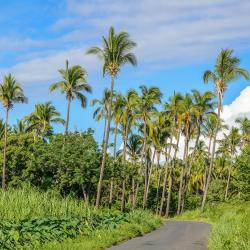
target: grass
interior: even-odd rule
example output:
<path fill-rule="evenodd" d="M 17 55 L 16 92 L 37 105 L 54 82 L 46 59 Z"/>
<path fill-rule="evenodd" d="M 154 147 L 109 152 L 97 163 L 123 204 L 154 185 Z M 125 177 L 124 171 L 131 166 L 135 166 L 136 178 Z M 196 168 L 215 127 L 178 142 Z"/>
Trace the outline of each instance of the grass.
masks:
<path fill-rule="evenodd" d="M 0 191 L 0 219 L 5 220 L 17 221 L 37 217 L 56 217 L 58 218 L 72 216 L 81 216 L 90 213 L 94 208 L 87 207 L 85 203 L 75 199 L 69 198 L 63 198 L 58 194 L 54 192 L 41 192 L 33 188 L 26 187 L 26 188 L 15 190 L 17 189 L 10 189 L 6 192 Z"/>
<path fill-rule="evenodd" d="M 209 250 L 246 250 L 250 249 L 250 202 L 237 202 L 208 205 L 203 213 L 199 210 L 190 211 L 186 212 L 182 215 L 177 217 L 176 219 L 181 220 L 194 220 L 207 222 L 212 224 L 213 226 L 211 234 L 209 238 Z"/>
<path fill-rule="evenodd" d="M 152 230 L 159 226 L 162 222 L 162 220 L 148 211 L 137 210 L 126 213 L 122 213 L 116 210 L 102 209 L 96 209 L 78 200 L 71 198 L 63 198 L 59 195 L 53 192 L 42 193 L 32 188 L 26 188 L 17 190 L 11 189 L 5 192 L 0 191 L 0 249 L 78 249 L 103 249 L 124 240 L 143 234 Z"/>
<path fill-rule="evenodd" d="M 97 250 L 104 249 L 111 246 L 123 241 L 130 239 L 137 236 L 140 236 L 155 229 L 161 225 L 162 221 L 159 217 L 154 216 L 150 213 L 146 211 L 134 211 L 129 214 L 129 221 L 126 223 L 124 223 L 115 228 L 106 228 L 89 232 L 88 234 L 82 235 L 74 239 L 70 239 L 60 243 L 58 242 L 52 242 L 45 245 L 41 248 L 38 247 L 37 249 L 42 250 L 62 250 L 60 249 L 69 250 Z"/>

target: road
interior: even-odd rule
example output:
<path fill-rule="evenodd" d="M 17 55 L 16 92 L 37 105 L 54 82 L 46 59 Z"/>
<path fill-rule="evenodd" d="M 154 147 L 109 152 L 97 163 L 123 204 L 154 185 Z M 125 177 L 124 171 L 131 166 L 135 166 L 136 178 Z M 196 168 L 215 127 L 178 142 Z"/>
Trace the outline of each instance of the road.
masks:
<path fill-rule="evenodd" d="M 211 225 L 204 223 L 199 222 L 183 221 L 166 221 L 162 227 L 156 230 L 141 237 L 134 238 L 119 245 L 110 248 L 107 250 L 207 250 L 207 240 L 211 229 Z"/>

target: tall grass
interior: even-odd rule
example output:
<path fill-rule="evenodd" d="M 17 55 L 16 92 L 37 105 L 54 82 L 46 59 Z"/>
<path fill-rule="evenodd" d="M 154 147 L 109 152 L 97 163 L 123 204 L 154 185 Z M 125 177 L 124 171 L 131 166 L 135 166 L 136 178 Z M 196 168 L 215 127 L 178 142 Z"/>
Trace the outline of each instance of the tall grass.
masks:
<path fill-rule="evenodd" d="M 205 221 L 211 223 L 213 226 L 212 232 L 209 239 L 209 250 L 250 250 L 250 202 L 236 202 L 232 203 L 228 203 L 209 205 L 203 213 L 198 210 L 186 212 L 181 216 L 178 217 L 178 219 L 183 219 Z"/>
<path fill-rule="evenodd" d="M 94 208 L 87 207 L 85 203 L 69 197 L 65 198 L 60 197 L 60 195 L 54 192 L 40 192 L 34 188 L 24 187 L 26 188 L 16 190 L 14 189 L 10 189 L 6 192 L 0 191 L 0 219 L 3 220 L 18 221 L 23 219 L 27 219 L 37 217 L 56 217 L 58 218 L 71 216 L 72 217 L 84 216 L 94 210 Z"/>

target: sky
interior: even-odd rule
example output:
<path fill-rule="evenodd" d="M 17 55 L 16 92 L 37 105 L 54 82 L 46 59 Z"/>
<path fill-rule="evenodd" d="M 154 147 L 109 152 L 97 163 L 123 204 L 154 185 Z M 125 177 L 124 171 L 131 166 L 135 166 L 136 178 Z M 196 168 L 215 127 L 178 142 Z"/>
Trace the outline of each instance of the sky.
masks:
<path fill-rule="evenodd" d="M 8 1 L 0 0 L 1 11 L 0 20 L 0 83 L 4 74 L 12 73 L 23 86 L 25 94 L 29 99 L 29 104 L 17 104 L 10 114 L 10 123 L 14 124 L 19 119 L 33 111 L 35 104 L 51 100 L 64 118 L 66 114 L 66 101 L 59 91 L 48 93 L 48 87 L 59 79 L 58 69 L 63 68 L 68 58 L 70 65 L 79 64 L 87 70 L 88 74 L 87 79 L 93 90 L 92 95 L 87 95 L 89 101 L 94 98 L 100 98 L 104 89 L 110 86 L 110 78 L 102 76 L 102 63 L 92 55 L 86 55 L 87 48 L 94 46 L 101 46 L 102 36 L 107 36 L 109 27 L 113 26 L 117 32 L 123 30 L 128 32 L 137 45 L 134 51 L 138 59 L 138 67 L 125 66 L 121 71 L 115 87 L 117 91 L 124 92 L 132 88 L 137 89 L 141 85 L 161 87 L 165 102 L 174 91 L 186 92 L 196 89 L 202 91 L 214 89 L 212 84 L 205 85 L 202 80 L 203 72 L 208 69 L 212 69 L 217 55 L 222 48 L 231 48 L 241 60 L 241 66 L 250 70 L 250 0 L 244 0 L 224 0 L 142 0 L 138 1 L 126 0 L 63 0 L 59 1 L 53 0 L 12 0 Z M 250 116 L 250 82 L 240 79 L 230 85 L 225 95 L 224 102 L 224 108 L 222 117 L 231 125 L 236 116 Z M 82 109 L 78 101 L 74 101 L 71 108 L 70 129 L 77 129 L 81 131 L 91 127 L 95 130 L 95 138 L 100 141 L 102 134 L 102 122 L 98 123 L 92 119 L 94 108 L 89 105 L 86 109 Z M 58 125 L 54 128 L 58 132 L 64 132 L 62 125 Z M 4 118 L 5 115 L 1 105 L 0 110 L 0 118 Z"/>

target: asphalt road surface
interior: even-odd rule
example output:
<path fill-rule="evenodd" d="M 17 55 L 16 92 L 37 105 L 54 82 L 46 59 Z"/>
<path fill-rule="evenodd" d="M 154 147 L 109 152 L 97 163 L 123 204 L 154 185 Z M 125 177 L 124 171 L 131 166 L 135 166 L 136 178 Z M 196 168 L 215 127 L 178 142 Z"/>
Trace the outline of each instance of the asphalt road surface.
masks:
<path fill-rule="evenodd" d="M 183 221 L 167 221 L 162 227 L 152 232 L 141 237 L 135 238 L 108 249 L 109 250 L 207 250 L 207 240 L 211 229 L 211 225 L 204 223 L 199 222 Z"/>

